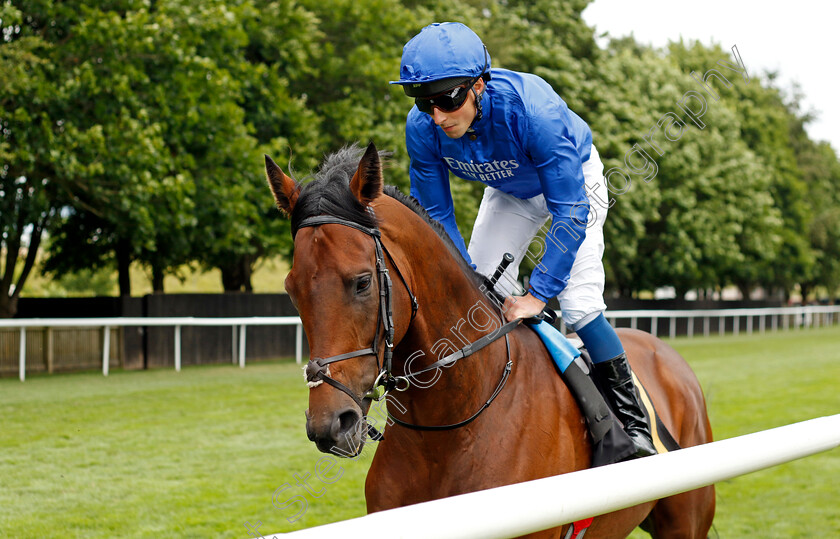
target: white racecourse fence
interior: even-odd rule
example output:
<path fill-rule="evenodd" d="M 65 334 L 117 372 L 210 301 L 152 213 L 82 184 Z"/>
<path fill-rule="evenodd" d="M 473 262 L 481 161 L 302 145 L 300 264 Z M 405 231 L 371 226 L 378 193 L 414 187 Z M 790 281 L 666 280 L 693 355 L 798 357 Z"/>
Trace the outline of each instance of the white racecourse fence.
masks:
<path fill-rule="evenodd" d="M 25 380 L 26 358 L 26 328 L 84 327 L 103 328 L 102 369 L 104 375 L 108 376 L 110 347 L 110 329 L 118 327 L 173 327 L 175 339 L 175 371 L 181 371 L 181 328 L 185 326 L 231 326 L 235 337 L 232 357 L 241 367 L 245 367 L 246 331 L 248 326 L 269 326 L 296 325 L 296 360 L 299 365 L 302 361 L 303 335 L 300 318 L 293 316 L 279 317 L 246 317 L 224 318 L 174 317 L 58 318 L 10 319 L 0 320 L 0 328 L 19 328 L 19 375 L 21 381 Z M 677 322 L 682 319 L 688 320 L 686 334 L 692 338 L 697 320 L 702 320 L 702 335 L 710 335 L 711 321 L 717 319 L 717 334 L 724 334 L 727 326 L 726 319 L 732 319 L 731 332 L 737 335 L 740 331 L 742 318 L 746 320 L 746 333 L 751 334 L 758 319 L 758 331 L 813 327 L 836 324 L 840 317 L 840 305 L 827 306 L 813 306 L 701 310 L 625 310 L 607 311 L 606 315 L 614 326 L 619 321 L 629 320 L 632 328 L 637 328 L 640 320 L 649 320 L 650 333 L 657 335 L 660 319 L 669 319 L 669 337 L 676 337 Z"/>
<path fill-rule="evenodd" d="M 269 539 L 296 539 L 375 536 L 385 530 L 386 536 L 397 539 L 500 539 L 520 536 L 680 493 L 835 448 L 840 446 L 840 414 L 838 414 L 645 458 L 432 501 L 367 515 L 362 517 L 285 534 L 273 534 Z M 825 481 L 836 480 L 826 476 Z"/>
<path fill-rule="evenodd" d="M 167 317 L 67 318 L 45 318 L 0 320 L 0 328 L 20 328 L 19 361 L 19 376 L 21 381 L 25 381 L 26 357 L 26 328 L 85 327 L 103 327 L 102 369 L 103 375 L 108 376 L 110 357 L 110 328 L 115 327 L 173 327 L 175 339 L 174 351 L 175 371 L 181 371 L 181 327 L 186 326 L 230 326 L 235 336 L 238 333 L 238 339 L 233 339 L 234 347 L 232 358 L 238 361 L 240 368 L 245 366 L 246 332 L 247 326 L 273 326 L 296 325 L 296 361 L 299 365 L 302 361 L 303 333 L 300 318 L 293 316 L 286 317 L 247 317 L 225 318 Z"/>
<path fill-rule="evenodd" d="M 675 338 L 678 319 L 683 319 L 687 321 L 686 335 L 693 338 L 697 321 L 702 320 L 702 335 L 710 336 L 711 320 L 717 319 L 718 334 L 723 335 L 727 328 L 726 319 L 732 319 L 731 329 L 733 334 L 738 335 L 740 331 L 742 318 L 746 321 L 746 333 L 751 334 L 754 330 L 754 321 L 758 318 L 758 331 L 764 333 L 768 328 L 772 331 L 777 331 L 780 327 L 786 330 L 791 328 L 816 327 L 837 323 L 840 305 L 815 306 L 813 306 L 695 310 L 636 310 L 612 311 L 608 310 L 605 314 L 615 327 L 617 319 L 630 319 L 630 328 L 637 329 L 639 319 L 650 319 L 650 333 L 657 337 L 659 319 L 669 319 L 669 338 Z"/>

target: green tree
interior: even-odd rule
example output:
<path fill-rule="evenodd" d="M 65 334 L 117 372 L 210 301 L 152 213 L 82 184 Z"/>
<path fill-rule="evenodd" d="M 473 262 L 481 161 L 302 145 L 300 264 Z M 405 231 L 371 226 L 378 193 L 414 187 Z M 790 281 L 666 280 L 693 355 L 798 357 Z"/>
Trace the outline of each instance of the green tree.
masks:
<path fill-rule="evenodd" d="M 46 269 L 56 274 L 83 269 L 118 268 L 120 293 L 129 294 L 128 264 L 137 260 L 152 273 L 154 290 L 162 291 L 164 276 L 185 265 L 221 269 L 224 290 L 251 290 L 250 274 L 260 258 L 292 253 L 287 221 L 279 219 L 265 186 L 261 153 L 288 159 L 298 170 L 311 171 L 326 153 L 352 142 L 372 140 L 395 153 L 386 180 L 408 190 L 404 123 L 412 101 L 388 81 L 397 78 L 403 44 L 431 21 L 459 20 L 471 26 L 486 42 L 495 66 L 536 73 L 546 79 L 593 130 L 595 143 L 607 168 L 626 167 L 625 155 L 638 143 L 657 164 L 657 176 L 649 183 L 631 173 L 632 187 L 618 194 L 606 225 L 608 286 L 627 294 L 672 284 L 680 291 L 736 284 L 746 293 L 757 284 L 790 292 L 798 282 L 805 292 L 819 286 L 837 289 L 838 161 L 830 147 L 813 143 L 803 131 L 809 117 L 798 110 L 798 97 L 785 95 L 769 75 L 746 84 L 736 75 L 730 88 L 717 87 L 722 99 L 709 101 L 703 130 L 687 123 L 678 142 L 657 138 L 658 150 L 642 139 L 666 112 L 673 111 L 684 92 L 700 88 L 689 72 L 702 72 L 731 56 L 717 46 L 678 43 L 656 51 L 624 38 L 601 51 L 580 15 L 589 1 L 451 0 L 374 1 L 216 0 L 196 4 L 180 0 L 114 0 L 89 6 L 79 1 L 26 0 L 0 5 L 0 74 L 5 82 L 0 92 L 0 221 L 2 236 L 0 314 L 12 312 L 45 230 L 51 237 Z M 452 186 L 458 224 L 468 237 L 484 185 L 455 179 Z"/>
<path fill-rule="evenodd" d="M 42 58 L 50 49 L 50 45 L 39 35 L 27 35 L 24 14 L 8 2 L 0 5 L 0 78 L 3 82 L 0 88 L 0 317 L 12 317 L 17 309 L 17 301 L 32 270 L 41 240 L 62 203 L 53 159 L 63 151 L 54 134 L 59 127 L 54 112 L 56 104 L 53 66 Z"/>
<path fill-rule="evenodd" d="M 768 193 L 768 169 L 740 139 L 738 118 L 725 102 L 708 99 L 702 128 L 691 121 L 677 105 L 687 91 L 698 89 L 694 80 L 662 52 L 639 46 L 632 39 L 614 41 L 599 68 L 604 95 L 594 112 L 592 123 L 596 142 L 608 173 L 613 167 L 624 171 L 629 183 L 621 176 L 610 176 L 615 202 L 606 225 L 608 284 L 626 294 L 671 285 L 681 294 L 693 288 L 707 289 L 732 284 L 753 284 L 759 277 L 752 272 L 779 250 L 781 222 Z M 630 171 L 625 158 L 636 144 L 647 153 L 647 159 L 638 153 L 628 158 L 638 166 L 646 160 L 657 162 L 641 175 Z M 671 113 L 682 124 L 669 141 L 664 134 Z"/>
<path fill-rule="evenodd" d="M 824 287 L 829 298 L 832 302 L 836 299 L 840 282 L 840 162 L 835 151 L 828 142 L 814 142 L 807 136 L 802 123 L 797 123 L 792 132 L 793 145 L 804 183 L 808 186 L 808 205 L 811 216 L 809 223 L 808 239 L 815 258 L 814 270 L 810 279 L 804 279 L 800 282 L 803 299 L 807 298 L 809 292 L 820 286 Z"/>
<path fill-rule="evenodd" d="M 274 2 L 244 2 L 235 10 L 238 23 L 245 34 L 234 52 L 217 55 L 219 61 L 240 84 L 237 106 L 241 110 L 236 121 L 246 126 L 248 136 L 235 138 L 240 147 L 226 149 L 233 155 L 224 166 L 230 168 L 227 173 L 214 176 L 216 182 L 199 191 L 197 207 L 202 230 L 194 242 L 195 258 L 204 269 L 215 267 L 221 269 L 223 289 L 230 291 L 251 291 L 251 274 L 259 258 L 292 253 L 288 222 L 278 218 L 271 197 L 267 195 L 262 154 L 294 156 L 295 166 L 314 167 L 322 150 L 321 120 L 308 106 L 306 94 L 295 95 L 290 88 L 291 80 L 313 76 L 316 57 L 320 52 L 314 15 L 295 2 L 284 0 Z M 217 204 L 218 196 L 224 196 L 226 204 Z"/>
<path fill-rule="evenodd" d="M 263 219 L 270 209 L 270 197 L 266 197 L 260 153 L 282 142 L 281 134 L 304 140 L 312 138 L 312 114 L 286 92 L 281 66 L 249 61 L 247 55 L 253 51 L 248 30 L 253 28 L 261 12 L 249 1 L 230 6 L 220 1 L 197 5 L 176 0 L 93 9 L 81 5 L 63 10 L 75 16 L 56 62 L 62 67 L 62 90 L 68 102 L 66 128 L 79 142 L 74 157 L 77 162 L 98 164 L 92 174 L 74 174 L 74 201 L 59 223 L 47 268 L 55 273 L 118 263 L 121 294 L 129 294 L 128 265 L 135 259 L 151 270 L 154 291 L 163 291 L 163 277 L 186 263 L 221 268 L 225 290 L 250 290 L 250 272 L 257 257 L 275 254 L 289 240 L 277 230 L 279 224 Z M 272 27 L 281 36 L 284 28 Z"/>
<path fill-rule="evenodd" d="M 158 226 L 173 228 L 173 224 L 184 218 L 188 205 L 174 202 L 188 187 L 164 141 L 162 126 L 142 101 L 143 89 L 151 86 L 144 62 L 154 51 L 156 30 L 149 23 L 147 14 L 131 11 L 132 3 L 105 5 L 95 10 L 80 3 L 20 2 L 26 23 L 21 33 L 41 37 L 56 45 L 44 50 L 43 60 L 51 65 L 55 88 L 51 113 L 54 123 L 53 134 L 56 144 L 50 155 L 40 157 L 40 163 L 54 168 L 54 179 L 66 193 L 46 267 L 58 272 L 65 269 L 96 268 L 116 259 L 120 270 L 121 293 L 128 293 L 128 263 L 143 251 L 169 255 L 171 251 L 155 248 L 155 232 Z M 167 207 L 176 207 L 174 215 L 166 211 Z"/>
<path fill-rule="evenodd" d="M 423 10 L 417 13 L 395 0 L 379 0 L 361 3 L 350 0 L 335 0 L 328 3 L 306 0 L 302 3 L 317 19 L 317 36 L 320 47 L 314 62 L 317 67 L 314 73 L 290 80 L 290 90 L 305 97 L 307 105 L 321 120 L 320 128 L 323 138 L 323 153 L 335 150 L 351 142 L 374 140 L 379 148 L 394 151 L 388 182 L 407 188 L 407 157 L 404 140 L 404 122 L 412 103 L 404 94 L 401 87 L 387 84 L 398 77 L 402 46 L 431 20 L 425 19 Z"/>
<path fill-rule="evenodd" d="M 732 87 L 726 89 L 714 82 L 722 94 L 733 97 L 726 99 L 726 105 L 735 111 L 739 126 L 740 138 L 766 167 L 769 181 L 767 192 L 772 196 L 774 205 L 781 214 L 782 224 L 780 249 L 771 257 L 766 257 L 758 267 L 751 268 L 754 277 L 736 282 L 745 292 L 754 285 L 762 285 L 769 290 L 781 290 L 788 297 L 796 284 L 811 278 L 815 267 L 814 253 L 809 243 L 808 234 L 811 218 L 806 198 L 807 192 L 791 141 L 792 130 L 799 121 L 795 110 L 798 105 L 786 102 L 785 96 L 775 83 L 776 76 L 772 73 L 761 75 L 750 71 L 750 83 L 745 83 L 741 78 L 731 78 Z M 718 46 L 705 46 L 696 42 L 688 44 L 680 42 L 669 45 L 669 55 L 685 72 L 696 71 L 702 75 L 707 68 L 718 67 L 719 60 L 732 62 L 732 54 Z M 750 66 L 746 58 L 748 71 Z"/>

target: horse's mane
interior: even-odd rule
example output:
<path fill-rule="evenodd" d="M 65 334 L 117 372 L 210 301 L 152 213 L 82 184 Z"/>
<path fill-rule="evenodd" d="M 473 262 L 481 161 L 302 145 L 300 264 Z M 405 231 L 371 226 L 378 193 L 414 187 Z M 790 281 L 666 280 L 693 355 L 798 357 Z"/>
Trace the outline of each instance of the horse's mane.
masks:
<path fill-rule="evenodd" d="M 426 221 L 426 222 L 436 233 L 440 237 L 451 253 L 459 262 L 463 270 L 480 285 L 483 281 L 484 277 L 468 264 L 455 244 L 440 222 L 430 217 L 427 211 L 414 197 L 405 194 L 400 191 L 398 187 L 391 185 L 387 185 L 384 189 L 385 194 L 395 199 Z"/>
<path fill-rule="evenodd" d="M 297 233 L 300 223 L 306 218 L 321 215 L 329 215 L 341 218 L 369 228 L 378 226 L 376 219 L 356 198 L 350 190 L 349 183 L 356 171 L 364 150 L 354 143 L 326 156 L 325 160 L 316 172 L 312 175 L 312 181 L 305 183 L 291 215 L 291 227 L 293 235 Z M 384 194 L 398 201 L 423 219 L 442 240 L 451 253 L 459 262 L 464 272 L 480 285 L 484 278 L 467 263 L 444 228 L 438 221 L 434 220 L 415 198 L 401 192 L 395 185 L 385 185 Z M 387 151 L 379 151 L 380 160 L 384 163 L 391 153 Z"/>
<path fill-rule="evenodd" d="M 304 184 L 291 215 L 291 225 L 292 235 L 296 234 L 301 222 L 307 218 L 320 215 L 329 215 L 344 219 L 369 228 L 374 228 L 377 224 L 375 219 L 352 193 L 349 187 L 349 183 L 358 167 L 363 151 L 358 145 L 354 144 L 327 156 L 319 169 L 312 175 L 313 181 Z M 390 152 L 379 152 L 381 159 L 388 156 Z"/>

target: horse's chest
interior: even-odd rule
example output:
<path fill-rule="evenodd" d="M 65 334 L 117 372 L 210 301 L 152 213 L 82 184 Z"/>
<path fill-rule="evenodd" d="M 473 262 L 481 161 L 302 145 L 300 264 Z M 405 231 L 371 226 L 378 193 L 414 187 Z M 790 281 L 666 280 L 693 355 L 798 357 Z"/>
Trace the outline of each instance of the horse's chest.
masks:
<path fill-rule="evenodd" d="M 466 493 L 564 472 L 558 450 L 554 443 L 535 453 L 520 432 L 520 436 L 495 436 L 492 440 L 474 439 L 470 444 L 442 446 L 422 451 L 412 451 L 389 455 L 385 451 L 380 460 L 371 467 L 368 478 L 369 494 L 390 493 L 381 501 L 389 506 L 399 506 Z"/>

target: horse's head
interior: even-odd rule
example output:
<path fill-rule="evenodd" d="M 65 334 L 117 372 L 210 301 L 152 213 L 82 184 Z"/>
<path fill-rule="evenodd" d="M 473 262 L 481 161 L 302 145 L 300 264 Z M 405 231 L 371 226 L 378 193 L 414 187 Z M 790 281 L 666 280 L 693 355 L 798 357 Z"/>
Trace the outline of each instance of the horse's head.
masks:
<path fill-rule="evenodd" d="M 294 247 L 293 265 L 285 281 L 286 290 L 299 312 L 310 346 L 310 359 L 305 372 L 310 391 L 306 428 L 308 437 L 315 442 L 319 450 L 348 456 L 360 453 L 367 433 L 367 425 L 363 418 L 372 403 L 368 396 L 379 376 L 389 368 L 390 348 L 394 343 L 394 327 L 389 313 L 392 291 L 376 218 L 368 206 L 384 193 L 380 157 L 372 143 L 360 161 L 355 147 L 337 153 L 322 167 L 315 180 L 303 186 L 284 174 L 270 158 L 266 156 L 267 179 L 279 208 L 291 216 Z M 403 288 L 401 295 L 411 295 Z"/>

